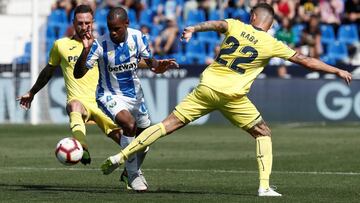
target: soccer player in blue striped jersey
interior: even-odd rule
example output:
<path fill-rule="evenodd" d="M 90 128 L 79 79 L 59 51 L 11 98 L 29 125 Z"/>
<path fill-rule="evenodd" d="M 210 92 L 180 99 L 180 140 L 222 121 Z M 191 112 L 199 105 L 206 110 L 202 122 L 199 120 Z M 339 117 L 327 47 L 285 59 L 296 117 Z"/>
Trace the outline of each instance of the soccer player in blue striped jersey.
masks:
<path fill-rule="evenodd" d="M 150 68 L 156 73 L 162 73 L 171 67 L 177 67 L 178 65 L 173 59 L 157 60 L 153 58 L 146 38 L 140 31 L 128 27 L 129 21 L 126 10 L 120 7 L 117 7 L 110 10 L 107 17 L 107 21 L 109 33 L 94 39 L 89 31 L 82 38 L 83 46 L 83 50 L 75 66 L 74 73 L 74 78 L 80 78 L 84 76 L 88 70 L 93 68 L 97 64 L 99 68 L 99 78 L 96 93 L 96 99 L 99 107 L 123 129 L 123 136 L 121 136 L 121 143 L 122 147 L 126 147 L 130 142 L 134 140 L 135 135 L 138 134 L 146 128 L 150 126 L 150 121 L 139 79 L 136 74 L 136 70 L 140 59 L 143 59 Z M 132 155 L 125 163 L 131 187 L 137 191 L 143 191 L 147 190 L 147 183 L 140 169 L 141 162 L 137 162 L 137 155 Z M 137 153 L 144 153 L 142 151 Z"/>
<path fill-rule="evenodd" d="M 178 104 L 170 115 L 161 122 L 148 128 L 143 132 L 127 147 L 117 154 L 108 158 L 101 167 L 104 174 L 109 174 L 134 153 L 148 146 L 160 138 L 177 130 L 191 122 L 213 111 L 218 110 L 234 125 L 247 131 L 256 140 L 256 156 L 259 172 L 259 183 L 258 196 L 282 196 L 269 185 L 273 158 L 272 153 L 271 130 L 247 95 L 253 82 L 262 71 L 271 57 L 279 57 L 301 65 L 313 71 L 322 71 L 335 74 L 349 84 L 352 78 L 350 73 L 324 63 L 316 59 L 308 57 L 296 52 L 267 33 L 272 25 L 275 14 L 273 8 L 265 3 L 259 3 L 252 10 L 250 24 L 246 24 L 236 19 L 228 19 L 216 21 L 208 21 L 192 26 L 186 27 L 182 34 L 182 39 L 189 41 L 194 32 L 215 31 L 222 33 L 225 37 L 221 45 L 221 50 L 215 61 L 204 70 L 200 79 L 200 83 L 183 101 Z"/>
<path fill-rule="evenodd" d="M 114 140 L 118 144 L 120 144 L 121 131 L 113 121 L 99 109 L 95 99 L 96 82 L 97 82 L 99 75 L 97 67 L 92 70 L 84 77 L 80 80 L 75 79 L 73 76 L 73 72 L 74 66 L 83 48 L 80 35 L 81 36 L 88 30 L 92 30 L 93 24 L 93 11 L 88 5 L 80 5 L 75 8 L 74 12 L 73 27 L 75 31 L 74 35 L 70 37 L 65 37 L 55 41 L 50 52 L 48 64 L 44 68 L 39 75 L 36 82 L 28 92 L 18 98 L 21 107 L 27 110 L 30 108 L 34 97 L 49 81 L 57 68 L 61 68 L 63 75 L 67 97 L 66 108 L 69 118 L 72 136 L 80 142 L 84 149 L 84 153 L 81 162 L 85 165 L 90 164 L 91 160 L 89 151 L 89 147 L 86 141 L 86 127 L 85 123 L 89 121 L 94 121 L 106 135 Z"/>

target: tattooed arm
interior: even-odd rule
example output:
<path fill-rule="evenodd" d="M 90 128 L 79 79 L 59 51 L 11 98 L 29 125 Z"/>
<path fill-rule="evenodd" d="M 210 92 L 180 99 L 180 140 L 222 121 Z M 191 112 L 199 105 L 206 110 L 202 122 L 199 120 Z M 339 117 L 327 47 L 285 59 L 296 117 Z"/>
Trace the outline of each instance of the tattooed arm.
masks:
<path fill-rule="evenodd" d="M 316 58 L 308 57 L 299 53 L 297 53 L 288 60 L 294 63 L 296 63 L 305 67 L 313 71 L 321 71 L 329 73 L 335 74 L 339 77 L 345 80 L 346 83 L 349 84 L 352 78 L 351 77 L 351 73 L 350 73 L 347 71 L 339 69 L 330 65 L 328 65 L 317 59 Z"/>
<path fill-rule="evenodd" d="M 222 21 L 206 21 L 193 26 L 189 26 L 185 28 L 182 34 L 181 39 L 186 41 L 187 42 L 189 41 L 192 36 L 192 33 L 197 32 L 212 31 L 216 31 L 222 33 L 223 33 L 227 32 L 228 28 L 228 25 L 226 21 Z"/>

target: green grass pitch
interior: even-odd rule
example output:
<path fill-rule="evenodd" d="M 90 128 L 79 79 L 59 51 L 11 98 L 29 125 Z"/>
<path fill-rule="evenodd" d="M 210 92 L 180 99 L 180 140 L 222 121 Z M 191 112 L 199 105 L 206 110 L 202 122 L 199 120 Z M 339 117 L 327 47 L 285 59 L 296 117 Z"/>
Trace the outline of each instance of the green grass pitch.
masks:
<path fill-rule="evenodd" d="M 118 151 L 117 145 L 103 135 L 96 126 L 88 126 L 88 140 L 93 161 L 90 166 L 77 165 L 70 167 L 62 166 L 54 156 L 55 145 L 60 139 L 71 135 L 67 125 L 42 125 L 38 126 L 20 125 L 0 125 L 0 202 L 144 202 L 148 203 L 189 202 L 307 202 L 360 202 L 360 126 L 355 124 L 309 125 L 282 125 L 272 124 L 274 162 L 271 182 L 283 196 L 279 198 L 261 198 L 256 196 L 258 184 L 257 164 L 255 158 L 255 142 L 248 134 L 232 126 L 189 126 L 161 139 L 152 146 L 143 166 L 144 173 L 150 185 L 148 193 L 136 193 L 126 190 L 123 184 L 119 182 L 120 169 L 107 176 L 102 175 L 99 167 L 103 160 Z"/>

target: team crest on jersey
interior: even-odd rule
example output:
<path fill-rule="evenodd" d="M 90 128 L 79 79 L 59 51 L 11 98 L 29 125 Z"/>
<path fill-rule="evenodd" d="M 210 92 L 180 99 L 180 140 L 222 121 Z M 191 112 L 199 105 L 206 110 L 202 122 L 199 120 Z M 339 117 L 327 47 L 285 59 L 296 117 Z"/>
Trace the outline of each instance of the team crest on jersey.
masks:
<path fill-rule="evenodd" d="M 111 109 L 115 107 L 117 103 L 115 100 L 113 101 L 109 104 L 109 108 L 111 108 Z"/>
<path fill-rule="evenodd" d="M 125 61 L 127 57 L 123 54 L 122 55 L 121 54 L 119 58 L 120 60 L 121 61 Z"/>
<path fill-rule="evenodd" d="M 108 102 L 112 100 L 112 96 L 107 96 L 106 98 L 106 102 Z"/>

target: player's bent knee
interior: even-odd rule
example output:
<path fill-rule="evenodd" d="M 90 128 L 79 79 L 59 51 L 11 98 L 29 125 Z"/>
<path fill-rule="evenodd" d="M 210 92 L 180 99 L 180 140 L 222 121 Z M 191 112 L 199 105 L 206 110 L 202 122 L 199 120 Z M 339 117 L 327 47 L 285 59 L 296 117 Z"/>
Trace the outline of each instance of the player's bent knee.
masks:
<path fill-rule="evenodd" d="M 122 134 L 122 130 L 120 129 L 116 129 L 112 131 L 108 134 L 106 135 L 117 143 L 120 143 L 120 139 Z"/>
<path fill-rule="evenodd" d="M 174 113 L 171 113 L 167 118 L 162 121 L 163 124 L 165 128 L 167 136 L 169 134 L 170 134 L 180 128 L 181 128 L 187 124 L 185 123 L 178 118 Z"/>
<path fill-rule="evenodd" d="M 248 132 L 252 135 L 251 136 L 255 138 L 263 136 L 270 136 L 271 138 L 271 131 L 267 124 L 262 120 L 256 124 L 251 128 L 248 130 L 246 131 Z"/>
<path fill-rule="evenodd" d="M 81 102 L 77 100 L 72 100 L 67 104 L 66 109 L 70 112 L 76 111 L 80 112 L 83 112 L 84 110 L 84 108 Z"/>

